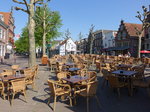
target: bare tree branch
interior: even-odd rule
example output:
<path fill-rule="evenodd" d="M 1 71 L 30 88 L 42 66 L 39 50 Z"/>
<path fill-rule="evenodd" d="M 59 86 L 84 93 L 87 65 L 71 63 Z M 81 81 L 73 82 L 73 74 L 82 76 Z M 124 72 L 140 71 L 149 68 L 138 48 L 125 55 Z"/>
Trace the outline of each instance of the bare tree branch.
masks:
<path fill-rule="evenodd" d="M 34 4 L 43 4 L 43 0 L 35 0 Z"/>
<path fill-rule="evenodd" d="M 16 1 L 18 0 L 13 0 L 13 2 L 20 4 L 26 4 L 24 2 Z"/>
<path fill-rule="evenodd" d="M 137 12 L 138 14 L 138 15 L 134 17 L 138 18 L 143 24 L 143 21 L 141 13 Z"/>
<path fill-rule="evenodd" d="M 24 9 L 19 7 L 15 7 L 16 10 L 20 10 L 25 12 L 28 13 L 30 13 L 28 11 Z"/>
<path fill-rule="evenodd" d="M 28 13 L 29 11 L 29 5 L 26 0 L 23 0 L 26 6 Z"/>

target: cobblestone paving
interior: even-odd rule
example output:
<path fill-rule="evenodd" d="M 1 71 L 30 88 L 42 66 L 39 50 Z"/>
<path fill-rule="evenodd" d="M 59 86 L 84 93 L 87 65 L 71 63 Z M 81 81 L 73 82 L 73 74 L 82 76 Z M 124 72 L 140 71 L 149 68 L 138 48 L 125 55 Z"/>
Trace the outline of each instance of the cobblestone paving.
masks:
<path fill-rule="evenodd" d="M 101 85 L 101 78 L 100 74 L 98 74 L 99 86 L 97 93 L 99 99 L 102 105 L 102 109 L 99 109 L 96 102 L 94 98 L 90 98 L 90 112 L 149 112 L 150 110 L 150 97 L 148 97 L 146 89 L 139 89 L 137 93 L 134 93 L 133 97 L 129 96 L 128 97 L 128 93 L 127 89 L 121 89 L 121 97 L 119 100 L 116 92 L 110 91 L 110 90 L 107 84 L 102 90 Z M 24 102 L 24 98 L 21 94 L 18 98 L 18 96 L 16 96 L 12 103 L 11 107 L 8 100 L 4 100 L 0 97 L 0 112 L 52 112 L 51 105 L 53 107 L 53 103 L 50 104 L 51 106 L 46 105 L 49 94 L 47 83 L 47 79 L 55 77 L 55 74 L 50 73 L 47 69 L 47 66 L 39 66 L 40 68 L 39 70 L 38 77 L 36 80 L 36 87 L 34 91 L 32 90 L 30 86 L 28 86 L 27 93 L 26 92 L 27 98 L 27 102 L 28 103 Z M 56 105 L 56 112 L 86 112 L 86 99 L 81 97 L 80 96 L 77 100 L 77 105 L 70 107 L 68 102 L 62 102 L 58 101 Z M 17 60 L 16 64 L 18 64 L 23 67 L 27 66 L 28 64 L 28 59 L 26 58 L 18 57 Z M 9 68 L 13 63 L 14 65 L 13 60 L 5 60 L 5 64 L 1 64 L 0 66 L 0 70 L 1 72 L 3 68 Z M 40 64 L 40 60 L 38 59 L 37 63 Z"/>

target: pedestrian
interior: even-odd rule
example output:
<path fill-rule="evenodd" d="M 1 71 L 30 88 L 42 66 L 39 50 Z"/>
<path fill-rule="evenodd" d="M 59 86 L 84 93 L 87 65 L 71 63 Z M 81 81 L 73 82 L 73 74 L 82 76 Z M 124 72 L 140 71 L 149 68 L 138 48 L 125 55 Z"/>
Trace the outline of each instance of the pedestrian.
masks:
<path fill-rule="evenodd" d="M 130 52 L 126 53 L 128 54 L 128 57 L 132 57 L 131 56 Z"/>
<path fill-rule="evenodd" d="M 1 63 L 2 65 L 3 63 L 3 56 L 0 57 Z"/>

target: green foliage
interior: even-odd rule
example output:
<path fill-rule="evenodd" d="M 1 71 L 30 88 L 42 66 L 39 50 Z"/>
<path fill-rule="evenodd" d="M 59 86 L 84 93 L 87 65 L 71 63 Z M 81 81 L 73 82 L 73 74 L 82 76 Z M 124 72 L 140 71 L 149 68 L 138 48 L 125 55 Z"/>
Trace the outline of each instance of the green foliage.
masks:
<path fill-rule="evenodd" d="M 51 41 L 56 38 L 60 36 L 62 34 L 58 31 L 59 29 L 62 25 L 59 12 L 55 11 L 51 11 L 47 6 L 46 4 L 45 6 L 39 7 L 36 9 L 35 15 L 35 19 L 34 17 L 36 25 L 35 32 L 35 37 L 36 45 L 38 46 L 42 46 L 42 36 L 44 32 L 43 25 L 45 19 L 46 28 L 45 30 L 46 36 L 46 40 L 47 42 Z M 44 13 L 45 11 L 45 15 L 44 17 Z"/>
<path fill-rule="evenodd" d="M 22 33 L 19 39 L 16 41 L 15 42 L 16 49 L 14 49 L 18 52 L 28 52 L 29 46 L 28 32 L 28 30 L 26 26 L 24 29 L 23 27 Z"/>
<path fill-rule="evenodd" d="M 56 11 L 52 12 L 47 6 L 46 8 L 46 26 L 47 24 L 46 31 L 46 42 L 50 42 L 51 41 L 52 43 L 53 39 L 54 39 L 60 36 L 62 34 L 58 31 L 59 29 L 62 25 L 59 12 Z M 43 41 L 42 37 L 43 33 L 43 21 L 41 20 L 43 17 L 43 13 L 44 7 L 40 7 L 39 9 L 38 7 L 35 13 L 35 17 L 34 18 L 36 23 L 35 34 L 35 42 L 36 46 L 42 46 L 42 41 Z M 17 52 L 28 52 L 29 47 L 28 36 L 29 38 L 28 33 L 28 31 L 27 26 L 24 28 L 23 28 L 21 36 L 19 39 L 20 40 L 15 41 L 16 49 Z"/>

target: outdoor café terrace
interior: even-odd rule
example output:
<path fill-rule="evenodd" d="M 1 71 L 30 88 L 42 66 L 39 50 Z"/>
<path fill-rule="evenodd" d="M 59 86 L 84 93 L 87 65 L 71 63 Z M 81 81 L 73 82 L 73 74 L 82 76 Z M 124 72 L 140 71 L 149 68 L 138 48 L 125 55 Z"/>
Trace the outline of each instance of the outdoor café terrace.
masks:
<path fill-rule="evenodd" d="M 0 102 L 0 112 L 52 112 L 50 111 L 63 112 L 103 112 L 149 112 L 150 104 L 150 93 L 149 89 L 150 83 L 149 77 L 150 73 L 149 64 L 150 66 L 150 58 L 145 58 L 141 59 L 129 57 L 106 56 L 102 55 L 91 55 L 87 54 L 85 55 L 79 54 L 81 55 L 68 55 L 64 56 L 56 55 L 51 58 L 45 58 L 47 61 L 39 59 L 38 58 L 37 65 L 29 68 L 27 65 L 28 63 L 28 59 L 23 57 L 18 56 L 15 64 L 9 60 L 2 64 L 0 70 L 0 89 L 1 93 Z"/>

